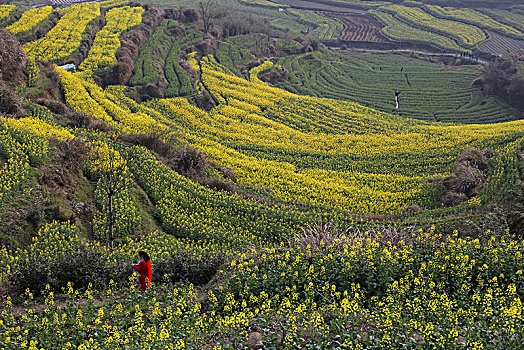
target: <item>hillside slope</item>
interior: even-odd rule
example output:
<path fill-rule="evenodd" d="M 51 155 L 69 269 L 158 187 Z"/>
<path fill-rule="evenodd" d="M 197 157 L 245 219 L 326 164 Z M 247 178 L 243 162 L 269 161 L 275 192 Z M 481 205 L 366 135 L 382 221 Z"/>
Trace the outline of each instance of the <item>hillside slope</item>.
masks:
<path fill-rule="evenodd" d="M 419 121 L 381 112 L 350 102 L 297 95 L 268 85 L 259 80 L 258 75 L 272 70 L 273 62 L 256 63 L 242 60 L 238 66 L 220 64 L 198 44 L 197 26 L 183 30 L 183 23 L 161 21 L 161 16 L 172 16 L 169 11 L 131 7 L 119 2 L 84 5 L 103 9 L 106 24 L 96 34 L 84 61 L 75 74 L 56 67 L 46 73 L 60 79 L 61 93 L 42 99 L 42 86 L 49 78 L 38 76 L 38 65 L 32 60 L 43 56 L 29 43 L 23 46 L 33 65 L 33 80 L 25 89 L 24 98 L 43 104 L 2 119 L 5 130 L 23 149 L 26 137 L 41 145 L 29 154 L 29 164 L 35 166 L 47 159 L 50 138 L 69 143 L 76 140 L 85 146 L 87 161 L 79 171 L 85 191 L 100 185 L 92 182 L 101 175 L 101 170 L 89 170 L 94 159 L 88 154 L 102 147 L 114 150 L 126 163 L 131 186 L 139 197 L 147 194 L 148 200 L 133 197 L 150 217 L 156 216 L 168 232 L 192 236 L 202 222 L 188 219 L 199 213 L 217 212 L 217 220 L 224 209 L 215 208 L 206 201 L 222 198 L 225 207 L 245 208 L 254 212 L 246 217 L 260 218 L 272 213 L 263 232 L 295 232 L 304 223 L 326 216 L 337 222 L 346 223 L 356 216 L 375 214 L 399 216 L 409 207 L 431 209 L 441 207 L 445 179 L 456 170 L 455 161 L 467 148 L 490 149 L 502 159 L 510 149 L 518 148 L 524 135 L 523 122 L 476 125 L 458 125 Z M 184 33 L 193 38 L 185 43 L 173 43 L 169 55 L 179 85 L 183 75 L 192 93 L 188 98 L 154 99 L 138 102 L 132 98 L 140 90 L 113 85 L 102 87 L 95 83 L 116 64 L 128 46 L 118 47 L 114 38 L 125 34 L 130 38 L 145 28 L 137 25 L 141 16 L 156 13 L 155 20 L 146 24 L 152 40 L 174 40 Z M 206 154 L 208 164 L 189 177 L 198 181 L 196 191 L 207 198 L 191 204 L 167 199 L 170 189 L 165 183 L 154 185 L 141 178 L 141 169 L 132 167 L 131 145 L 147 145 L 141 135 L 147 134 L 173 150 L 187 144 Z M 140 82 L 140 89 L 153 90 L 171 86 L 163 83 L 170 74 L 154 75 L 169 59 L 163 58 L 146 72 L 143 64 L 137 65 L 131 81 Z M 150 150 L 139 157 L 151 158 L 151 168 L 168 166 L 188 177 L 169 159 L 182 155 L 162 154 L 149 144 Z M 219 237 L 230 230 L 242 236 L 249 223 L 235 220 L 226 229 L 221 222 L 206 222 L 202 229 L 218 232 Z M 487 191 L 467 193 L 473 209 L 492 198 Z M 142 49 L 133 51 L 139 62 L 146 62 L 152 43 L 141 38 Z M 503 165 L 494 165 L 489 182 L 496 182 Z M 40 41 L 46 45 L 60 32 L 54 29 Z M 74 12 L 66 8 L 56 28 Z M 276 217 L 284 217 L 291 226 L 275 224 Z M 244 209 L 226 215 L 245 217 Z M 206 110 L 198 107 L 205 96 L 208 100 Z M 89 206 L 103 211 L 102 203 L 95 205 L 91 200 Z M 102 64 L 95 58 L 101 55 L 107 57 Z M 175 33 L 166 32 L 169 24 Z M 188 182 L 181 187 L 196 186 Z M 90 18 L 92 12 L 82 13 Z M 231 204 L 239 200 L 245 204 Z"/>

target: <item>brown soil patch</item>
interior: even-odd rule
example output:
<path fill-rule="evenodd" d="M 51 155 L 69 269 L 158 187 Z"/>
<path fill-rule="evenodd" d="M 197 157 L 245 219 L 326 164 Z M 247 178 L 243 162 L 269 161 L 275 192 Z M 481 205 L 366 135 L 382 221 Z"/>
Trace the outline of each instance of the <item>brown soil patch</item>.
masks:
<path fill-rule="evenodd" d="M 3 167 L 7 162 L 8 158 L 1 154 L 0 155 L 0 169 L 4 168 Z"/>
<path fill-rule="evenodd" d="M 478 46 L 481 51 L 496 55 L 502 54 L 502 55 L 506 56 L 508 52 L 515 52 L 520 50 L 524 50 L 524 40 L 520 40 L 505 36 L 495 32 L 488 32 L 490 36 L 490 39 L 478 45 Z"/>
<path fill-rule="evenodd" d="M 350 41 L 379 42 L 389 42 L 391 41 L 380 32 L 384 25 L 372 16 L 367 14 L 333 12 L 318 12 L 320 15 L 334 19 L 343 24 L 344 28 L 340 38 L 341 40 Z"/>

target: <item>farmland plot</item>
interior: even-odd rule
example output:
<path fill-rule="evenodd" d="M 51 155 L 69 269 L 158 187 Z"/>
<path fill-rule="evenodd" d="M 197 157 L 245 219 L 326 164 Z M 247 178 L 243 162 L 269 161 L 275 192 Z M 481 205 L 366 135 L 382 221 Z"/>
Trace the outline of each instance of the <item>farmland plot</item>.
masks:
<path fill-rule="evenodd" d="M 290 72 L 288 80 L 280 82 L 278 86 L 293 92 L 314 96 L 353 101 L 387 112 L 407 117 L 440 122 L 479 123 L 499 122 L 516 119 L 514 112 L 495 99 L 483 99 L 479 90 L 469 87 L 478 74 L 475 67 L 466 67 L 447 69 L 439 65 L 399 55 L 369 54 L 344 54 L 325 51 L 283 58 L 278 62 Z M 397 107 L 395 95 L 397 95 L 399 104 Z"/>
<path fill-rule="evenodd" d="M 449 19 L 454 19 L 479 26 L 485 28 L 495 30 L 500 32 L 518 37 L 524 37 L 524 33 L 516 28 L 499 22 L 487 15 L 472 9 L 458 9 L 450 7 L 442 7 L 434 5 L 426 5 L 424 8 L 437 16 Z"/>
<path fill-rule="evenodd" d="M 348 41 L 384 42 L 391 41 L 380 32 L 384 25 L 372 16 L 365 14 L 365 15 L 349 13 L 320 12 L 321 15 L 335 19 L 343 24 L 344 28 L 341 34 L 340 39 Z"/>
<path fill-rule="evenodd" d="M 524 50 L 524 40 L 520 40 L 511 38 L 494 32 L 489 32 L 490 38 L 489 40 L 483 43 L 479 44 L 479 50 L 495 55 L 505 55 L 508 53 L 517 51 Z"/>
<path fill-rule="evenodd" d="M 184 68 L 179 65 L 181 51 L 187 47 L 202 41 L 202 34 L 194 30 L 190 29 L 185 31 L 177 27 L 176 23 L 171 20 L 164 20 L 153 33 L 141 49 L 135 67 L 134 74 L 129 83 L 132 86 L 138 86 L 156 83 L 161 80 L 167 84 L 164 92 L 166 96 L 170 97 L 182 95 L 186 95 L 192 92 L 193 88 L 190 77 Z"/>
<path fill-rule="evenodd" d="M 490 15 L 504 22 L 512 25 L 519 29 L 524 30 L 524 12 L 516 10 L 509 11 L 511 10 L 497 9 L 489 9 L 485 8 L 480 10 Z"/>

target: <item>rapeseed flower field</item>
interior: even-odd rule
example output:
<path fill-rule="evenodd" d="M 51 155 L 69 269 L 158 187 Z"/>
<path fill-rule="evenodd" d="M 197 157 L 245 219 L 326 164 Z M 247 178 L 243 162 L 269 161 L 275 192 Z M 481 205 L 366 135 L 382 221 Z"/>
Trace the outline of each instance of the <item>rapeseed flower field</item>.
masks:
<path fill-rule="evenodd" d="M 45 222 L 23 246 L 0 246 L 0 287 L 8 289 L 0 304 L 0 349 L 380 349 L 519 349 L 524 335 L 524 263 L 522 239 L 509 230 L 493 232 L 483 226 L 473 234 L 456 229 L 450 235 L 418 218 L 457 211 L 465 221 L 479 214 L 507 187 L 519 184 L 524 140 L 524 121 L 489 124 L 460 124 L 432 122 L 393 115 L 352 102 L 295 94 L 263 82 L 260 77 L 275 68 L 272 60 L 261 61 L 242 72 L 234 72 L 194 43 L 204 37 L 195 27 L 188 31 L 188 47 L 182 47 L 183 41 L 172 40 L 169 53 L 158 53 L 169 59 L 172 79 L 181 79 L 168 96 L 145 99 L 133 98 L 128 86 L 100 84 L 100 74 L 107 73 L 116 62 L 124 33 L 137 29 L 151 12 L 135 3 L 108 1 L 77 4 L 59 9 L 60 20 L 43 37 L 22 46 L 29 59 L 24 70 L 28 82 L 16 90 L 22 95 L 56 73 L 68 113 L 56 113 L 62 105 L 24 100 L 24 116 L 0 116 L 0 210 L 30 198 L 32 190 L 47 193 L 39 178 L 51 159 L 62 161 L 70 150 L 79 150 L 77 164 L 70 159 L 67 167 L 91 192 L 94 210 L 88 231 L 75 226 L 74 217 Z M 456 160 L 467 149 L 489 150 L 489 166 L 483 187 L 457 208 L 441 208 L 437 187 L 455 171 Z M 440 19 L 407 6 L 382 4 L 376 14 L 394 22 L 393 14 L 445 33 L 453 32 L 464 46 L 473 46 L 486 39 L 480 28 L 465 24 L 455 29 L 448 19 Z M 147 251 L 153 264 L 153 286 L 140 294 L 130 265 L 140 250 Z M 44 72 L 43 60 L 61 64 L 75 56 L 93 25 L 103 15 L 104 20 L 76 72 L 54 66 Z M 26 12 L 6 29 L 18 34 L 30 32 L 50 15 L 51 8 L 43 7 Z M 177 171 L 176 162 L 189 161 L 173 151 L 180 148 L 207 162 L 198 176 Z M 162 22 L 154 40 L 159 43 L 170 30 L 184 32 L 172 20 Z M 147 207 L 156 230 L 136 233 Z M 433 8 L 450 16 L 483 18 L 479 13 Z M 341 27 L 332 20 L 318 31 L 331 38 Z M 156 67 L 143 64 L 136 79 L 152 84 L 147 75 Z M 191 95 L 207 96 L 212 106 L 198 105 Z M 316 16 L 285 8 L 308 21 L 318 21 Z M 158 48 L 146 46 L 139 62 L 143 62 Z M 13 11 L 15 7 L 0 6 L 0 20 Z M 273 7 L 262 0 L 247 3 Z M 404 222 L 410 209 L 417 213 Z"/>

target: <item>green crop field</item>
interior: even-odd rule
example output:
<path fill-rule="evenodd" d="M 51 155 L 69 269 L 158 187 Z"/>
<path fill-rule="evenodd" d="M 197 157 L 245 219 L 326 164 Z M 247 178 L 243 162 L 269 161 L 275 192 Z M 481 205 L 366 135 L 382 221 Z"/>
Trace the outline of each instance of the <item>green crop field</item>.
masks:
<path fill-rule="evenodd" d="M 186 71 L 181 67 L 179 63 L 181 51 L 187 47 L 202 41 L 202 34 L 191 29 L 179 34 L 174 33 L 178 27 L 174 21 L 164 20 L 157 28 L 141 49 L 136 63 L 134 74 L 129 83 L 131 86 L 144 85 L 154 83 L 163 78 L 168 82 L 164 92 L 166 97 L 170 97 L 186 95 L 193 91 L 191 79 Z"/>
<path fill-rule="evenodd" d="M 514 120 L 516 116 L 515 111 L 497 100 L 481 98 L 481 91 L 469 86 L 478 74 L 477 68 L 472 66 L 449 69 L 441 65 L 399 55 L 371 54 L 339 54 L 327 51 L 282 58 L 279 63 L 290 72 L 288 79 L 277 85 L 290 91 L 316 96 L 354 101 L 386 112 L 408 117 L 431 121 L 466 123 L 485 123 Z M 395 91 L 399 93 L 399 107 L 396 106 Z"/>
<path fill-rule="evenodd" d="M 520 29 L 524 29 L 524 14 L 523 10 L 516 9 L 512 10 L 498 9 L 482 9 L 482 12 L 489 14 L 496 18 L 513 25 Z"/>
<path fill-rule="evenodd" d="M 522 58 L 515 54 L 497 61 L 472 57 L 482 45 L 520 42 L 515 24 L 471 10 L 432 7 L 432 16 L 415 0 L 396 5 L 377 1 L 339 0 L 338 5 L 358 8 L 358 18 L 292 7 L 262 0 L 224 0 L 196 11 L 187 9 L 195 2 L 158 0 L 158 6 L 114 0 L 27 10 L 23 7 L 0 6 L 0 87 L 0 349 L 230 349 L 521 349 L 524 336 L 524 246 L 521 239 L 524 233 L 524 139 Z M 428 44 L 459 53 L 391 52 L 394 40 Z M 341 48 L 340 36 L 359 40 L 360 49 Z"/>
<path fill-rule="evenodd" d="M 456 43 L 456 41 L 446 36 L 415 27 L 411 25 L 398 20 L 391 14 L 374 10 L 368 11 L 386 26 L 381 30 L 383 34 L 393 40 L 419 42 L 435 45 L 440 48 L 455 51 L 462 51 L 467 50 Z"/>

